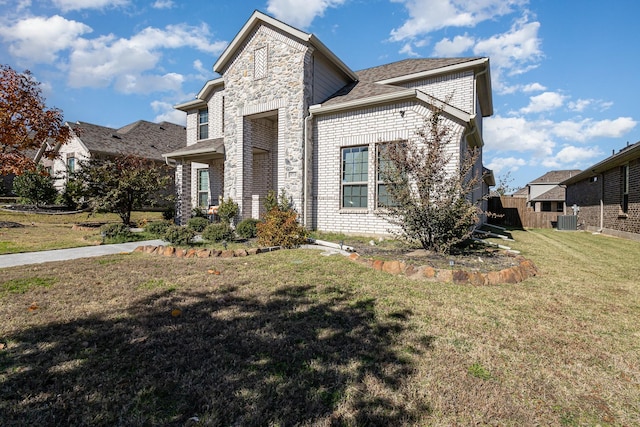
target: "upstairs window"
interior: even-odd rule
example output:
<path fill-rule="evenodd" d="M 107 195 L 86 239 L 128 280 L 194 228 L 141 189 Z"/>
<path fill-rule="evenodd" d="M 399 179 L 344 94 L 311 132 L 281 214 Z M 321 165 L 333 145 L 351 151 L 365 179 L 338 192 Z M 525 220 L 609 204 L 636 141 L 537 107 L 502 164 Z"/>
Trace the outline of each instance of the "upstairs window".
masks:
<path fill-rule="evenodd" d="M 208 109 L 202 109 L 198 111 L 198 139 L 200 140 L 209 139 L 208 130 Z"/>
<path fill-rule="evenodd" d="M 68 173 L 74 173 L 76 168 L 76 161 L 75 157 L 67 157 L 67 169 Z"/>
<path fill-rule="evenodd" d="M 342 157 L 341 204 L 341 208 L 367 208 L 368 187 L 367 183 L 368 177 L 368 146 L 342 148 Z"/>

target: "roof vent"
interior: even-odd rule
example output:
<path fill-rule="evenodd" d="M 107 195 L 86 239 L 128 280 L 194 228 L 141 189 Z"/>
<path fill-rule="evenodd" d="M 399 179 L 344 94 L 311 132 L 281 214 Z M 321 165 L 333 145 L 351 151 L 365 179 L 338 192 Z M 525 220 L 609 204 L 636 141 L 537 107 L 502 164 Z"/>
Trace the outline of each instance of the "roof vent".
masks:
<path fill-rule="evenodd" d="M 111 137 L 117 139 L 121 139 L 121 136 L 120 136 L 116 134 L 112 134 Z"/>
<path fill-rule="evenodd" d="M 161 126 L 160 125 L 160 130 L 165 130 L 165 128 Z"/>

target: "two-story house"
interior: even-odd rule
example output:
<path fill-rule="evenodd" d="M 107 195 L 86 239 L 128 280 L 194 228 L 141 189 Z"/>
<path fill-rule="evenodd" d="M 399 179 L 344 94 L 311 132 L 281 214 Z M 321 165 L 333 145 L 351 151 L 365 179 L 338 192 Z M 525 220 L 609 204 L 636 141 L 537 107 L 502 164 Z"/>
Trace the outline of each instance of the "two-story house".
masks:
<path fill-rule="evenodd" d="M 483 148 L 482 119 L 493 113 L 489 58 L 466 58 L 410 59 L 354 72 L 314 35 L 299 30 L 256 10 L 212 67 L 220 77 L 206 83 L 195 99 L 175 106 L 187 114 L 187 141 L 183 148 L 163 154 L 169 163 L 175 165 L 179 222 L 185 223 L 195 206 L 215 205 L 221 197 L 230 197 L 240 205 L 241 216 L 258 218 L 262 214 L 264 198 L 271 189 L 279 194 L 282 189 L 290 196 L 303 224 L 309 228 L 330 231 L 374 234 L 388 232 L 389 223 L 377 215 L 384 188 L 378 174 L 379 147 L 386 142 L 411 140 L 434 111 L 440 111 L 450 131 L 450 167 L 455 168 L 463 154 L 473 147 Z M 479 202 L 493 180 L 490 170 L 483 185 L 470 197 Z M 474 169 L 479 174 L 485 172 L 480 154 Z"/>

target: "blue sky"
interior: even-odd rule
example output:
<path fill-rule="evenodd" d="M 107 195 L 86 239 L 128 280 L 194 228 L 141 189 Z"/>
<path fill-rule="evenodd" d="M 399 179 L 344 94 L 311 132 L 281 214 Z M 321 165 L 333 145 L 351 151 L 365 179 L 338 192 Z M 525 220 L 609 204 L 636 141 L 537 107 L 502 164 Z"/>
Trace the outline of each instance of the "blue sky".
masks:
<path fill-rule="evenodd" d="M 500 179 L 510 172 L 510 186 L 520 186 L 552 169 L 584 169 L 627 144 L 640 140 L 638 100 L 640 77 L 638 70 L 640 31 L 636 22 L 640 12 L 640 2 L 633 0 L 596 1 L 592 0 L 268 0 L 256 1 L 100 0 L 0 0 L 0 62 L 20 71 L 30 69 L 41 83 L 48 105 L 62 109 L 67 121 L 83 121 L 117 128 L 140 119 L 184 123 L 185 115 L 171 106 L 192 99 L 207 80 L 216 77 L 211 66 L 256 9 L 316 36 L 355 71 L 412 57 L 452 57 L 489 56 L 491 63 L 494 115 L 484 121 L 484 162 Z"/>

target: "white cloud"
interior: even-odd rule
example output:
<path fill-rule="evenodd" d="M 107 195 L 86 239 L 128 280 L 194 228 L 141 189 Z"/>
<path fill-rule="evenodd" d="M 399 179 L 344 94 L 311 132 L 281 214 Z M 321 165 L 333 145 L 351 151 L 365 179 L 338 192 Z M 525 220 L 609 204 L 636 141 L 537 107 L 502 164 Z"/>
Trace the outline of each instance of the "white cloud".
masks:
<path fill-rule="evenodd" d="M 598 147 L 580 147 L 569 145 L 564 147 L 554 156 L 556 161 L 562 164 L 578 164 L 602 156 L 602 153 Z"/>
<path fill-rule="evenodd" d="M 390 38 L 394 41 L 401 41 L 447 27 L 472 27 L 483 21 L 511 13 L 516 6 L 526 4 L 528 0 L 480 0 L 476 1 L 456 0 L 391 0 L 403 4 L 409 13 L 409 19 L 399 28 L 392 30 Z"/>
<path fill-rule="evenodd" d="M 175 3 L 171 0 L 156 0 L 151 6 L 155 9 L 170 9 L 174 7 L 175 7 Z"/>
<path fill-rule="evenodd" d="M 149 75 L 145 74 L 141 75 L 129 74 L 123 75 L 117 78 L 114 87 L 118 92 L 129 94 L 133 93 L 144 94 L 152 92 L 179 92 L 184 81 L 184 77 L 180 74 L 174 73 L 168 73 L 164 75 Z"/>
<path fill-rule="evenodd" d="M 566 140 L 572 141 L 583 142 L 593 139 L 600 138 L 618 138 L 631 131 L 637 125 L 637 121 L 629 117 L 620 117 L 612 120 L 607 119 L 596 121 L 590 118 L 579 121 L 565 121 L 554 123 L 550 130 L 555 135 Z"/>
<path fill-rule="evenodd" d="M 452 57 L 457 56 L 471 48 L 475 44 L 475 39 L 465 34 L 464 36 L 455 36 L 452 40 L 445 38 L 435 44 L 433 52 L 436 57 Z"/>
<path fill-rule="evenodd" d="M 172 104 L 162 101 L 153 101 L 150 105 L 154 112 L 158 113 L 157 114 L 154 119 L 155 122 L 160 122 L 165 121 L 173 123 L 182 125 L 186 125 L 186 114 L 182 111 L 174 109 Z"/>
<path fill-rule="evenodd" d="M 64 12 L 76 10 L 89 9 L 103 9 L 109 7 L 115 7 L 124 6 L 129 4 L 129 0 L 53 0 L 53 4 Z"/>
<path fill-rule="evenodd" d="M 539 83 L 535 83 L 527 84 L 522 87 L 522 91 L 526 93 L 531 92 L 538 92 L 546 90 L 547 88 Z"/>
<path fill-rule="evenodd" d="M 511 157 L 498 157 L 491 159 L 487 165 L 487 167 L 493 171 L 495 175 L 502 173 L 500 172 L 517 171 L 521 167 L 527 165 L 527 161 L 521 158 Z"/>
<path fill-rule="evenodd" d="M 57 15 L 50 17 L 32 17 L 21 20 L 7 27 L 0 27 L 0 37 L 9 42 L 9 53 L 32 64 L 39 63 L 51 63 L 57 60 L 59 52 L 73 47 L 77 39 L 82 35 L 93 32 L 90 27 L 77 21 L 69 20 Z"/>
<path fill-rule="evenodd" d="M 488 118 L 484 121 L 483 132 L 483 138 L 486 144 L 485 147 L 487 151 L 504 152 L 510 151 L 523 152 L 530 152 L 536 157 L 545 157 L 551 155 L 556 144 L 548 131 L 548 127 L 538 123 L 532 123 L 522 117 L 504 117 L 497 115 Z"/>
<path fill-rule="evenodd" d="M 558 108 L 562 106 L 564 102 L 567 97 L 563 95 L 556 92 L 545 92 L 539 95 L 530 97 L 530 102 L 528 106 L 521 109 L 520 112 L 525 114 L 532 113 L 538 113 L 553 110 Z"/>
<path fill-rule="evenodd" d="M 276 18 L 295 27 L 304 29 L 310 26 L 313 20 L 319 16 L 323 16 L 325 9 L 338 7 L 345 3 L 346 0 L 307 0 L 303 1 L 295 0 L 268 0 L 267 11 Z"/>
<path fill-rule="evenodd" d="M 113 35 L 105 36 L 90 40 L 79 39 L 74 50 L 70 55 L 69 84 L 74 87 L 104 87 L 116 81 L 116 89 L 128 93 L 134 92 L 139 93 L 153 89 L 153 83 L 166 83 L 169 75 L 153 77 L 144 73 L 150 70 L 155 70 L 162 56 L 164 49 L 175 49 L 190 47 L 207 53 L 218 54 L 227 46 L 226 42 L 208 43 L 210 33 L 208 27 L 204 24 L 198 27 L 183 25 L 171 25 L 163 29 L 148 27 L 129 39 L 117 38 Z M 168 83 L 175 83 L 176 79 L 169 79 Z M 156 86 L 156 90 L 165 90 L 160 86 Z M 149 79 L 151 84 L 145 83 L 144 79 Z"/>

